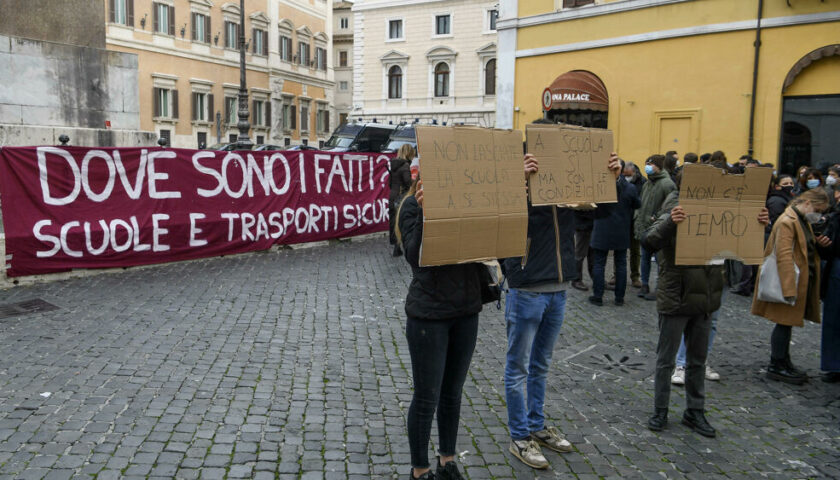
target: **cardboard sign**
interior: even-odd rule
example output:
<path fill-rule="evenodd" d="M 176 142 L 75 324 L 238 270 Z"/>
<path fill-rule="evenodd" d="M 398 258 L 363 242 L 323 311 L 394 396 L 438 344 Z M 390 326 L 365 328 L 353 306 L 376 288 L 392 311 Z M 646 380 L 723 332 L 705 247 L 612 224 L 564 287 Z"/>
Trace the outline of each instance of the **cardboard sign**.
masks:
<path fill-rule="evenodd" d="M 611 131 L 602 129 L 591 129 L 566 125 L 531 124 L 526 126 L 527 142 L 527 150 L 536 157 L 539 163 L 539 172 L 531 176 L 529 189 L 532 205 L 567 205 L 591 203 L 617 203 L 615 177 L 608 169 L 609 156 L 613 149 L 613 135 Z"/>
<path fill-rule="evenodd" d="M 420 177 L 423 181 L 424 199 L 424 226 L 420 260 L 420 266 L 453 264 L 524 255 L 527 235 L 527 201 L 523 169 L 522 132 L 465 127 L 443 127 L 417 126 L 416 132 L 420 162 Z"/>
<path fill-rule="evenodd" d="M 675 263 L 679 265 L 705 265 L 721 259 L 737 259 L 748 265 L 760 264 L 764 256 L 764 226 L 758 222 L 757 217 L 764 206 L 769 184 L 772 176 L 772 170 L 768 168 L 747 168 L 744 174 L 727 174 L 722 170 L 708 165 L 686 164 L 683 170 L 679 203 L 686 212 L 687 219 L 678 225 Z"/>

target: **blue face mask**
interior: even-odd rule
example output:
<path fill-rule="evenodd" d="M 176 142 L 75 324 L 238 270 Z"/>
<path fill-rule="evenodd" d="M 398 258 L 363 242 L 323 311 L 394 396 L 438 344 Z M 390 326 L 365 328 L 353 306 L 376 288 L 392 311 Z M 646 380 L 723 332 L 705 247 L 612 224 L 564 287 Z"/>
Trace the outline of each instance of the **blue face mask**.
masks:
<path fill-rule="evenodd" d="M 653 165 L 647 164 L 649 165 L 645 165 L 645 172 L 648 176 L 654 174 L 654 169 Z"/>
<path fill-rule="evenodd" d="M 820 185 L 820 181 L 817 179 L 810 179 L 808 180 L 807 180 L 806 184 L 809 189 L 813 189 L 818 187 Z"/>

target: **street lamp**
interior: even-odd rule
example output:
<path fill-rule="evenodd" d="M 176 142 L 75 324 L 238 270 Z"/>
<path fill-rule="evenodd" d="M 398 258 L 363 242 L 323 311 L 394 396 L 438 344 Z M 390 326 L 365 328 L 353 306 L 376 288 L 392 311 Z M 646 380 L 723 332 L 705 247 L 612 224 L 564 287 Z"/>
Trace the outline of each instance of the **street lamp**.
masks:
<path fill-rule="evenodd" d="M 240 32 L 239 39 L 240 61 L 240 88 L 238 96 L 238 121 L 237 125 L 239 132 L 236 148 L 238 150 L 252 150 L 253 144 L 248 135 L 250 127 L 249 121 L 248 96 L 246 85 L 246 71 L 245 60 L 246 56 L 245 37 L 244 0 L 240 0 Z"/>

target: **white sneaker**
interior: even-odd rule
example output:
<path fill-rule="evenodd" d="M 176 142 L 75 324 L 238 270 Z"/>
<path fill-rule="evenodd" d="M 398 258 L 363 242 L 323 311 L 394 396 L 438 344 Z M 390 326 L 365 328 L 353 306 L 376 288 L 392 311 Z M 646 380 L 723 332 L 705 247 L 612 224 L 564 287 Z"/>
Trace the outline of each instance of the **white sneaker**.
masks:
<path fill-rule="evenodd" d="M 546 469 L 550 465 L 540 450 L 540 448 L 534 440 L 515 440 L 510 443 L 509 451 L 520 460 L 527 465 L 533 468 L 540 469 Z"/>
<path fill-rule="evenodd" d="M 573 449 L 571 444 L 561 436 L 559 430 L 555 427 L 551 426 L 543 430 L 531 433 L 531 438 L 539 444 L 557 452 L 564 453 L 571 452 Z"/>
<path fill-rule="evenodd" d="M 685 385 L 685 367 L 677 366 L 673 375 L 672 374 L 671 383 L 675 385 Z"/>
<path fill-rule="evenodd" d="M 707 365 L 705 368 L 705 379 L 708 380 L 712 381 L 716 381 L 720 380 L 720 376 L 719 373 L 715 372 L 711 367 Z"/>

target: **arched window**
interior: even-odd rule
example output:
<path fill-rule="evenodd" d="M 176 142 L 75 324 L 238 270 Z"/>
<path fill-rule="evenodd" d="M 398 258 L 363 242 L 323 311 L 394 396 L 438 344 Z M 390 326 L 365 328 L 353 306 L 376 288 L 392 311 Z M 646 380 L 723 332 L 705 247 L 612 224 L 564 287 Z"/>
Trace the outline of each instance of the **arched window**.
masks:
<path fill-rule="evenodd" d="M 436 64 L 434 71 L 435 87 L 435 97 L 449 97 L 449 80 L 450 72 L 448 64 L 444 62 Z"/>
<path fill-rule="evenodd" d="M 402 72 L 400 66 L 392 66 L 388 72 L 388 99 L 397 99 L 402 98 Z"/>
<path fill-rule="evenodd" d="M 486 64 L 484 74 L 485 72 L 485 95 L 495 95 L 496 91 L 496 59 L 490 59 Z"/>

